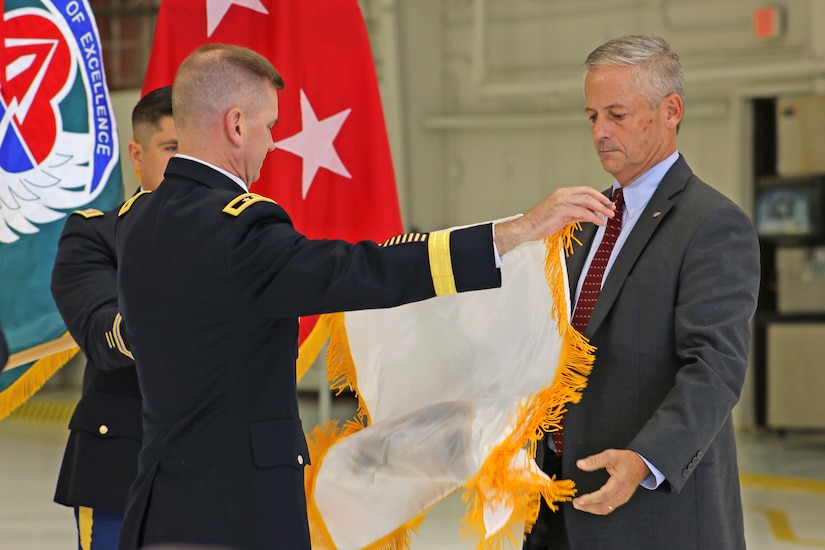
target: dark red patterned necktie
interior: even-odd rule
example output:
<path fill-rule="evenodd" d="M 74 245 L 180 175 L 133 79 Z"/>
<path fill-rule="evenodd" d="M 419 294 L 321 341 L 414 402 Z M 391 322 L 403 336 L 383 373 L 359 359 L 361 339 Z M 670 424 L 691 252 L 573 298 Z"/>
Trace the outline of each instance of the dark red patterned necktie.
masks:
<path fill-rule="evenodd" d="M 603 238 L 593 258 L 582 286 L 571 323 L 576 330 L 583 334 L 594 310 L 601 288 L 605 270 L 621 229 L 623 202 L 623 192 L 621 186 L 613 192 L 613 201 L 616 205 L 615 216 L 608 219 Z M 551 433 L 556 450 L 556 455 L 561 456 L 563 445 L 563 418 L 559 430 Z"/>

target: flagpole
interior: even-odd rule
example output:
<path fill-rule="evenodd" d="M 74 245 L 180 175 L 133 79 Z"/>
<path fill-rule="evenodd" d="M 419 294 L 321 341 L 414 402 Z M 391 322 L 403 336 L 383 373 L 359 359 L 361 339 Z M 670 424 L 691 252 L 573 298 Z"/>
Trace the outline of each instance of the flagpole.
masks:
<path fill-rule="evenodd" d="M 22 365 L 33 362 L 39 359 L 76 347 L 77 345 L 69 333 L 58 338 L 30 348 L 11 355 L 8 362 L 0 371 L 1 372 Z"/>

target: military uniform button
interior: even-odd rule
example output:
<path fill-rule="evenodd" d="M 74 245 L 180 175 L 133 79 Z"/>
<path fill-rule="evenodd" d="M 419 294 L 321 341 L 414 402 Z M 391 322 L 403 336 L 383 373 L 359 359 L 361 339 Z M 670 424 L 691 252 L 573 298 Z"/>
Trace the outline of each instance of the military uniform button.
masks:
<path fill-rule="evenodd" d="M 297 461 L 299 465 L 303 465 L 304 464 L 304 460 L 302 455 L 298 454 L 300 455 L 297 455 Z"/>
<path fill-rule="evenodd" d="M 105 435 L 108 433 L 109 429 L 107 425 L 103 424 L 101 424 L 98 429 L 98 430 L 101 435 Z"/>
<path fill-rule="evenodd" d="M 688 469 L 684 469 L 682 473 L 682 474 L 684 478 L 688 478 L 690 475 L 691 471 Z"/>

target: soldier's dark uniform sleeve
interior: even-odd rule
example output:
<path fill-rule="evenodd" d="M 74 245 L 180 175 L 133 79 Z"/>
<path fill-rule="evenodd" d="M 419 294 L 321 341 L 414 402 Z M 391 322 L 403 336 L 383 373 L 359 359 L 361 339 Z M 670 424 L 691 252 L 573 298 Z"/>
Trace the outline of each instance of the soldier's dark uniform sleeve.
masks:
<path fill-rule="evenodd" d="M 116 284 L 116 261 L 113 242 L 116 216 L 105 216 L 102 212 L 90 209 L 76 212 L 69 216 L 60 239 L 51 282 L 51 290 L 59 311 L 69 331 L 90 362 L 100 369 L 113 369 L 134 366 L 134 360 L 126 340 L 119 311 Z"/>
<path fill-rule="evenodd" d="M 128 489 L 135 477 L 142 436 L 141 397 L 133 358 L 123 334 L 122 320 L 118 308 L 116 277 L 115 225 L 117 212 L 102 212 L 91 209 L 69 215 L 59 243 L 51 287 L 55 301 L 68 329 L 86 356 L 87 362 L 83 376 L 82 393 L 69 424 L 70 433 L 58 477 L 54 501 L 72 507 L 80 506 L 119 513 L 124 512 Z"/>
<path fill-rule="evenodd" d="M 382 244 L 365 241 L 354 246 L 343 241 L 311 240 L 296 232 L 284 210 L 269 199 L 253 196 L 248 206 L 239 212 L 228 205 L 223 214 L 238 216 L 226 246 L 224 262 L 250 289 L 249 296 L 261 310 L 289 315 L 307 315 L 359 309 L 383 308 L 440 295 L 500 286 L 500 271 L 495 268 L 491 223 L 450 231 L 399 235 Z M 419 281 L 432 279 L 432 286 L 423 287 Z M 430 262 L 419 260 L 425 253 Z"/>

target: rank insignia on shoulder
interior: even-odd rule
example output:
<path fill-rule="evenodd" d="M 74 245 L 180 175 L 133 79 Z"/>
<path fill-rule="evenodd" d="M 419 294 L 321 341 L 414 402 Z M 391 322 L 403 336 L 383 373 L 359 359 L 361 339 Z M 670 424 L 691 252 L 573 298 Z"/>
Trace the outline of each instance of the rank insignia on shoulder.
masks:
<path fill-rule="evenodd" d="M 407 234 L 398 235 L 391 238 L 384 242 L 381 246 L 385 247 L 414 242 L 422 242 L 426 241 L 428 237 L 428 233 L 405 233 Z"/>
<path fill-rule="evenodd" d="M 105 214 L 101 211 L 93 208 L 88 208 L 86 209 L 73 211 L 71 215 L 79 215 L 84 217 L 88 219 L 90 218 L 102 216 Z"/>
<path fill-rule="evenodd" d="M 120 217 L 130 210 L 135 201 L 139 198 L 147 195 L 152 192 L 148 190 L 143 190 L 133 196 L 127 201 L 122 205 L 118 213 L 118 217 Z"/>
<path fill-rule="evenodd" d="M 259 202 L 268 202 L 273 204 L 277 204 L 274 200 L 254 193 L 244 193 L 236 197 L 225 206 L 222 211 L 232 216 L 238 216 L 246 209 L 252 205 Z"/>

